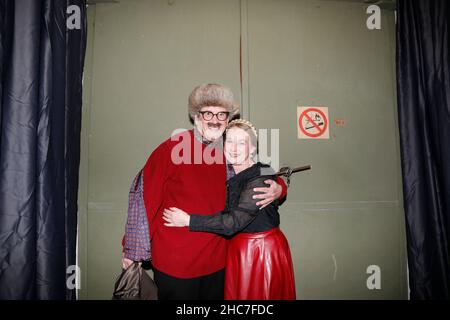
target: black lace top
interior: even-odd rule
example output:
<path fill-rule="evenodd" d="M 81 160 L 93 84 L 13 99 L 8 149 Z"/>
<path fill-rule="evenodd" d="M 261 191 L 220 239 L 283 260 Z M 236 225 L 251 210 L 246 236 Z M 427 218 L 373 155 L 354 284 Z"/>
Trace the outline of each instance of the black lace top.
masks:
<path fill-rule="evenodd" d="M 255 205 L 261 199 L 253 199 L 254 192 L 252 188 L 259 187 L 269 187 L 263 182 L 269 179 L 276 180 L 276 176 L 273 175 L 274 171 L 267 165 L 258 162 L 252 166 L 242 171 L 227 181 L 227 190 L 226 205 L 224 210 L 208 216 L 196 214 L 190 214 L 190 231 L 210 232 L 229 236 L 239 232 L 253 233 L 266 231 L 279 226 L 280 220 L 278 210 L 278 199 L 261 210 Z"/>

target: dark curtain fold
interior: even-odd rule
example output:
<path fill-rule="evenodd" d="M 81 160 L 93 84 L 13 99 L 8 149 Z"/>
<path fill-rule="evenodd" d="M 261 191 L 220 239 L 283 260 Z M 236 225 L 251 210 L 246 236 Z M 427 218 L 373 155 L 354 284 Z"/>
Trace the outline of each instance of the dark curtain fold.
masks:
<path fill-rule="evenodd" d="M 75 290 L 65 282 L 71 274 L 66 273 L 68 267 L 76 264 L 77 198 L 81 118 L 82 76 L 86 39 L 85 0 L 0 0 L 1 17 L 0 54 L 1 89 L 0 160 L 0 299 L 75 299 Z M 66 10 L 71 5 L 76 5 L 79 9 L 80 28 L 70 29 L 66 27 L 66 20 L 79 12 Z"/>
<path fill-rule="evenodd" d="M 398 102 L 403 177 L 404 203 L 406 218 L 410 295 L 410 299 L 450 299 L 450 249 L 449 242 L 450 198 L 450 60 L 449 52 L 450 36 L 449 30 L 450 6 L 449 0 L 399 0 L 397 6 L 397 70 Z"/>

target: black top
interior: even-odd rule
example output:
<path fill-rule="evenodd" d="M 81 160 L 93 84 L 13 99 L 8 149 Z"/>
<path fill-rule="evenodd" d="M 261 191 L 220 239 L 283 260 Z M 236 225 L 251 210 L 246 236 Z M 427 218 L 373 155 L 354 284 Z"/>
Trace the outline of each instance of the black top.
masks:
<path fill-rule="evenodd" d="M 253 233 L 266 231 L 279 226 L 280 220 L 278 210 L 278 199 L 261 210 L 255 204 L 261 200 L 252 198 L 254 193 L 253 188 L 258 187 L 269 187 L 263 182 L 268 179 L 277 180 L 273 170 L 267 165 L 258 162 L 252 166 L 242 171 L 227 181 L 227 188 L 226 205 L 224 210 L 208 216 L 193 214 L 190 215 L 190 231 L 195 231 L 210 232 L 228 236 L 240 232 Z M 260 175 L 262 170 L 264 175 Z"/>

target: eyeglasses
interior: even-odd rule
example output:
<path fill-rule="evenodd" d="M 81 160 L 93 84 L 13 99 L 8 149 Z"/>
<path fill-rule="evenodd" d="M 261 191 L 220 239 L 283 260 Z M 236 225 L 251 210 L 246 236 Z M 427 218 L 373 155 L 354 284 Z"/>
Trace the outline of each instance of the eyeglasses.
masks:
<path fill-rule="evenodd" d="M 228 112 L 221 112 L 215 113 L 208 111 L 199 111 L 199 112 L 202 116 L 202 117 L 205 121 L 209 121 L 213 119 L 214 116 L 216 116 L 219 121 L 224 121 L 228 118 L 230 113 Z"/>

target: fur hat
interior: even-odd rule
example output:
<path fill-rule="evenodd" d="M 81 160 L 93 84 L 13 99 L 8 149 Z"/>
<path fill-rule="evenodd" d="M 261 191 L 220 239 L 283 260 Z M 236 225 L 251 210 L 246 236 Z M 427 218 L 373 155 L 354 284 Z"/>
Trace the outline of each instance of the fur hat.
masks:
<path fill-rule="evenodd" d="M 192 121 L 195 115 L 199 112 L 202 107 L 211 106 L 221 107 L 226 108 L 229 113 L 230 111 L 230 118 L 238 114 L 239 114 L 240 108 L 238 104 L 234 100 L 234 95 L 230 89 L 220 84 L 203 84 L 196 87 L 192 92 L 189 97 L 188 105 L 188 109 L 189 115 Z"/>

